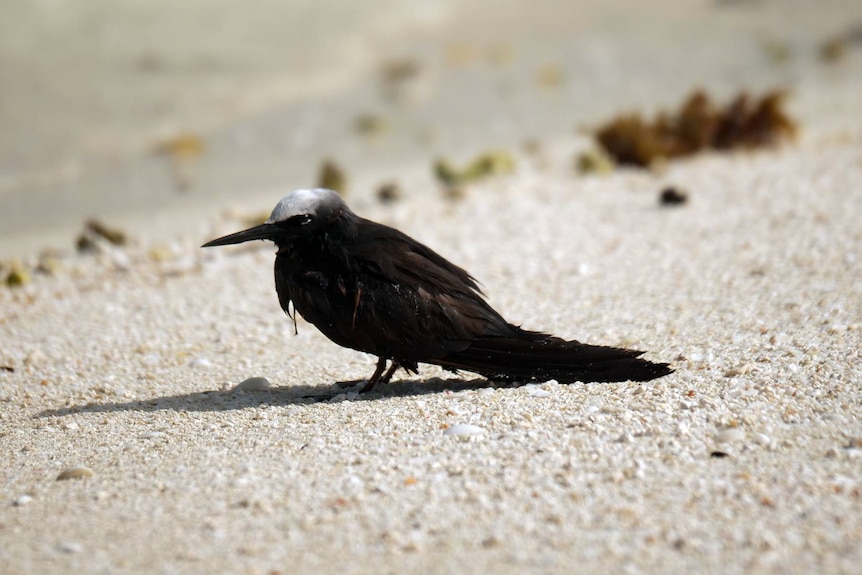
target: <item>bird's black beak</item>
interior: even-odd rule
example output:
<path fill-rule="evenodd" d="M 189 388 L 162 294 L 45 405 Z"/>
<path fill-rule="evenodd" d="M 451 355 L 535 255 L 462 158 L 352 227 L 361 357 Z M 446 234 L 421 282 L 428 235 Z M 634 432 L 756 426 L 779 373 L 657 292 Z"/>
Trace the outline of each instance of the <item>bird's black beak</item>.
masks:
<path fill-rule="evenodd" d="M 237 244 L 253 240 L 274 240 L 279 231 L 275 224 L 265 223 L 257 226 L 212 240 L 202 245 L 202 247 L 210 247 Z"/>

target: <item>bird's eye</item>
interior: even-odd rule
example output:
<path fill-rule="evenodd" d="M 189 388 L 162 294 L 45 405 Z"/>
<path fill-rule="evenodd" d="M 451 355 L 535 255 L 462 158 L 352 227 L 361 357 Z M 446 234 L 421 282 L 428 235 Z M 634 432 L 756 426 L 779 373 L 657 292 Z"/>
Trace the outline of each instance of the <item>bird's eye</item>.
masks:
<path fill-rule="evenodd" d="M 287 224 L 291 226 L 303 226 L 309 224 L 312 220 L 312 216 L 305 214 L 290 217 L 287 221 Z"/>

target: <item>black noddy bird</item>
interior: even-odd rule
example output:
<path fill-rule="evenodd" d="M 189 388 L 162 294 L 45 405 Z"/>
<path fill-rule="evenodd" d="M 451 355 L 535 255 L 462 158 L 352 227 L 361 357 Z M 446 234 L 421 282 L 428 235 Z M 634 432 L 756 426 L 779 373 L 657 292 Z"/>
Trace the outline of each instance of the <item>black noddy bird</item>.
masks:
<path fill-rule="evenodd" d="M 278 202 L 266 223 L 207 242 L 203 247 L 236 244 L 253 240 L 270 240 L 278 247 L 274 265 L 275 285 L 280 305 L 295 325 L 297 312 L 336 344 L 378 356 L 376 370 L 359 391 L 368 392 L 378 383 L 387 383 L 399 367 L 416 374 L 419 363 L 435 364 L 454 372 L 461 370 L 477 373 L 491 380 L 527 382 L 555 379 L 561 383 L 588 382 L 647 381 L 673 372 L 666 363 L 653 363 L 640 358 L 641 351 L 587 344 L 513 326 L 487 303 L 475 279 L 465 270 L 442 257 L 433 250 L 396 229 L 357 216 L 335 191 L 320 188 L 295 190 Z"/>

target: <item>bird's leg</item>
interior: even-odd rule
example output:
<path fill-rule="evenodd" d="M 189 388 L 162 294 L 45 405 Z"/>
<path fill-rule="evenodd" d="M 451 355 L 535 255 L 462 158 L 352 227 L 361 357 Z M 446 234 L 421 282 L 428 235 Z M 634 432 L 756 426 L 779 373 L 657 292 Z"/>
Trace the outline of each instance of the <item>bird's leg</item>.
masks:
<path fill-rule="evenodd" d="M 371 391 L 378 381 L 380 381 L 385 368 L 387 359 L 384 357 L 379 357 L 375 371 L 365 384 L 359 391 L 359 393 L 365 393 Z M 391 375 L 390 371 L 387 371 L 387 377 L 384 377 L 384 383 Z M 394 366 L 398 362 L 393 362 Z"/>
<path fill-rule="evenodd" d="M 386 358 L 379 358 L 374 372 L 369 379 L 365 379 L 345 381 L 337 382 L 336 385 L 342 389 L 347 388 L 355 387 L 359 385 L 363 385 L 359 392 L 363 392 L 371 389 L 380 379 L 386 367 Z"/>
<path fill-rule="evenodd" d="M 359 393 L 365 393 L 371 391 L 377 383 L 381 383 L 385 384 L 389 382 L 396 370 L 401 367 L 400 363 L 396 360 L 392 360 L 391 364 L 384 374 L 383 371 L 386 365 L 386 359 L 381 356 L 378 361 L 375 371 L 364 386 L 359 391 Z"/>
<path fill-rule="evenodd" d="M 396 360 L 392 360 L 392 362 L 389 368 L 384 375 L 380 378 L 379 382 L 385 384 L 389 382 L 393 375 L 395 371 L 401 367 L 400 363 Z"/>

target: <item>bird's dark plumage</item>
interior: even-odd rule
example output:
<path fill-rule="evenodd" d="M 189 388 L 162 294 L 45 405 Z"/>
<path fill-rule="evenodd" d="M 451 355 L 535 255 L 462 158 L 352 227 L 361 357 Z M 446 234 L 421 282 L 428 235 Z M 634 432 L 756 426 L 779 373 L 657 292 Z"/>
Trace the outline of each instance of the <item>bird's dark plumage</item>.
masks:
<path fill-rule="evenodd" d="M 654 363 L 638 358 L 644 352 L 568 341 L 542 333 L 524 330 L 509 323 L 486 303 L 474 278 L 468 272 L 396 229 L 356 216 L 334 191 L 321 189 L 295 191 L 280 201 L 269 220 L 260 226 L 208 242 L 204 247 L 231 244 L 257 239 L 273 240 L 278 249 L 275 262 L 275 281 L 279 302 L 288 315 L 297 312 L 336 344 L 379 356 L 378 368 L 363 389 L 368 392 L 378 381 L 387 381 L 398 366 L 415 373 L 419 363 L 436 364 L 448 369 L 475 372 L 493 380 L 582 382 L 647 381 L 672 372 L 666 363 Z M 392 360 L 392 366 L 385 374 L 386 360 Z"/>

